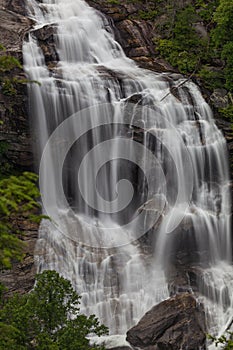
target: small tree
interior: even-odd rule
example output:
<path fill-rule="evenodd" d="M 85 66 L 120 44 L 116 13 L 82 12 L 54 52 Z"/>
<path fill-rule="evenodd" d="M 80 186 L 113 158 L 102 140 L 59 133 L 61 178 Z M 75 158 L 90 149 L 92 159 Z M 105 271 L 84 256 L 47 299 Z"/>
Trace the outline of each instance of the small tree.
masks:
<path fill-rule="evenodd" d="M 0 313 L 1 319 L 1 324 L 8 329 L 8 337 L 0 340 L 0 350 L 6 349 L 1 344 L 6 341 L 14 343 L 15 339 L 22 349 L 57 350 L 85 350 L 104 349 L 103 347 L 97 346 L 91 346 L 87 335 L 94 334 L 100 336 L 107 333 L 107 328 L 99 323 L 98 319 L 93 315 L 87 317 L 79 312 L 80 297 L 72 287 L 71 283 L 62 277 L 55 271 L 44 271 L 43 273 L 36 276 L 36 281 L 34 290 L 27 295 L 21 296 L 17 294 L 9 299 L 3 306 Z"/>

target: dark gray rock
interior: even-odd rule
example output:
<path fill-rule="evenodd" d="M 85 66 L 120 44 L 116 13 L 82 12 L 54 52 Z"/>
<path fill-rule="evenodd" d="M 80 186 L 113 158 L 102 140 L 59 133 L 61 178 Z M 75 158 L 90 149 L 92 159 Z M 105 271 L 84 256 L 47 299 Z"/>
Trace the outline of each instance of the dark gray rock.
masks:
<path fill-rule="evenodd" d="M 223 89 L 215 89 L 213 93 L 211 94 L 210 99 L 215 108 L 226 108 L 228 106 L 229 102 L 228 94 L 227 90 Z"/>
<path fill-rule="evenodd" d="M 203 305 L 199 304 L 194 297 L 194 296 L 188 293 L 181 293 L 162 302 L 154 307 L 142 317 L 139 323 L 128 331 L 126 339 L 132 346 L 147 350 L 195 350 L 206 349 L 205 343 L 206 335 L 205 315 Z"/>
<path fill-rule="evenodd" d="M 56 25 L 47 25 L 43 27 L 33 31 L 34 36 L 38 39 L 38 42 L 43 52 L 45 59 L 46 64 L 49 65 L 49 63 L 58 61 L 58 55 L 56 51 L 55 44 L 55 39 L 54 37 L 56 33 L 57 28 Z"/>
<path fill-rule="evenodd" d="M 108 0 L 86 0 L 90 5 L 102 13 L 108 18 L 115 35 L 116 40 L 120 43 L 127 56 L 134 60 L 141 67 L 159 72 L 172 71 L 177 71 L 165 61 L 160 58 L 156 57 L 155 46 L 153 40 L 156 36 L 155 24 L 151 21 L 138 18 L 138 11 L 145 11 L 145 4 L 142 2 L 134 2 L 126 3 L 122 0 L 119 0 L 118 5 L 109 2 Z"/>
<path fill-rule="evenodd" d="M 17 84 L 16 88 L 17 92 L 16 95 L 5 95 L 0 90 L 0 118 L 1 122 L 0 127 L 0 142 L 7 145 L 7 151 L 5 155 L 8 163 L 20 170 L 29 170 L 33 164 L 33 159 L 29 128 L 29 124 L 27 112 L 27 107 L 28 103 L 27 98 L 27 89 L 26 84 Z M 5 46 L 7 52 L 0 52 L 0 54 L 9 54 L 17 58 L 22 62 L 22 46 L 25 35 L 33 25 L 33 22 L 25 16 L 25 1 L 21 0 L 16 0 L 8 1 L 2 0 L 0 10 L 0 43 Z M 15 77 L 19 79 L 26 79 L 22 69 L 17 68 L 12 72 L 5 72 L 6 78 L 10 78 Z"/>

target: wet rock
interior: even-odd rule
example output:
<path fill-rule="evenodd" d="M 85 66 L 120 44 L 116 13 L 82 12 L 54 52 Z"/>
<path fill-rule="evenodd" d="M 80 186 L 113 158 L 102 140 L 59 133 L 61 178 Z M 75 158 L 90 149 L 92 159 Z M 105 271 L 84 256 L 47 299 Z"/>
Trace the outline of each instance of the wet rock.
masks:
<path fill-rule="evenodd" d="M 174 296 L 177 294 L 185 292 L 191 293 L 196 290 L 196 280 L 191 282 L 191 280 L 188 271 L 188 266 L 186 266 L 185 270 L 184 268 L 173 266 L 175 265 L 171 265 L 167 267 L 166 272 L 166 277 L 168 285 L 168 288 L 170 296 Z"/>
<path fill-rule="evenodd" d="M 233 141 L 233 136 L 232 123 L 229 121 L 228 121 L 221 119 L 217 119 L 216 122 L 217 125 L 222 131 L 226 140 L 229 144 L 228 146 L 231 147 L 230 145 Z"/>
<path fill-rule="evenodd" d="M 59 58 L 55 48 L 55 36 L 57 28 L 56 25 L 47 25 L 34 31 L 33 32 L 35 36 L 38 40 L 38 42 L 44 54 L 46 64 L 48 64 L 52 62 L 57 62 Z"/>
<path fill-rule="evenodd" d="M 139 93 L 135 93 L 137 94 L 134 94 L 125 100 L 129 103 L 136 104 L 140 104 L 138 105 L 142 104 L 143 96 L 143 95 Z"/>
<path fill-rule="evenodd" d="M 117 27 L 121 35 L 120 41 L 122 45 L 127 56 L 132 58 L 142 56 L 149 56 L 153 53 L 153 49 L 148 41 L 149 33 L 150 33 L 150 29 L 149 25 L 145 22 L 145 24 L 135 20 L 125 19 L 118 24 Z"/>
<path fill-rule="evenodd" d="M 159 71 L 164 71 L 167 69 L 163 66 L 169 66 L 169 70 L 174 70 L 163 60 L 157 59 L 155 56 L 155 49 L 153 41 L 155 35 L 153 23 L 147 20 L 137 18 L 140 10 L 145 11 L 145 5 L 139 2 L 126 4 L 125 2 L 120 0 L 117 5 L 108 3 L 110 1 L 88 0 L 88 2 L 91 6 L 105 14 L 109 20 L 117 41 L 120 43 L 127 56 L 136 61 L 141 67 Z"/>
<path fill-rule="evenodd" d="M 156 57 L 149 57 L 141 56 L 139 57 L 132 57 L 139 67 L 151 70 L 157 72 L 177 72 L 177 70 L 175 69 L 163 59 Z"/>
<path fill-rule="evenodd" d="M 188 293 L 181 293 L 162 302 L 154 307 L 144 315 L 137 325 L 130 329 L 127 333 L 127 340 L 132 346 L 147 350 L 202 350 L 206 349 L 205 343 L 206 335 L 205 315 L 203 305 L 198 304 L 194 296 Z"/>

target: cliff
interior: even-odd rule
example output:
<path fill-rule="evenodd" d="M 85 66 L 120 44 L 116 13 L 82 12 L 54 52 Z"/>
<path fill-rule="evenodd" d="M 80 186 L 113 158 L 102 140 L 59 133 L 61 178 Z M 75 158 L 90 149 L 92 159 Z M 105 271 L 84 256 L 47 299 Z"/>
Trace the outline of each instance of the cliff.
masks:
<path fill-rule="evenodd" d="M 30 125 L 28 115 L 28 108 L 27 89 L 26 84 L 16 84 L 17 93 L 13 94 L 6 94 L 0 89 L 0 150 L 1 174 L 9 174 L 26 170 L 32 170 L 33 166 L 33 153 L 31 144 L 30 129 Z M 15 57 L 23 64 L 22 51 L 22 46 L 25 34 L 29 31 L 33 22 L 26 17 L 26 11 L 24 2 L 19 0 L 13 0 L 9 1 L 1 0 L 0 5 L 0 43 L 5 47 L 6 51 L 0 53 L 5 55 L 8 54 Z M 16 225 L 22 233 L 22 240 L 26 242 L 25 249 L 25 259 L 20 263 L 14 263 L 12 270 L 0 271 L 0 279 L 8 289 L 9 294 L 15 291 L 23 293 L 28 292 L 32 287 L 34 283 L 35 270 L 34 263 L 34 247 L 37 237 L 38 225 L 32 224 L 22 219 L 18 221 Z M 17 68 L 10 72 L 5 72 L 4 76 L 9 78 L 16 77 L 19 79 L 26 79 L 23 70 Z"/>
<path fill-rule="evenodd" d="M 120 42 L 126 54 L 137 62 L 139 66 L 158 71 L 177 71 L 165 61 L 158 57 L 153 39 L 156 35 L 156 29 L 153 21 L 137 16 L 140 11 L 145 11 L 146 5 L 140 2 L 133 3 L 120 0 L 114 1 L 88 0 L 89 4 L 104 14 L 109 18 L 109 22 L 114 31 L 116 39 Z M 5 142 L 8 146 L 3 155 L 5 164 L 11 164 L 13 168 L 24 169 L 32 169 L 33 165 L 32 146 L 30 132 L 30 126 L 28 114 L 28 105 L 26 85 L 20 85 L 17 90 L 17 95 L 4 95 L 0 90 L 0 108 L 1 114 L 0 135 L 0 142 Z M 22 45 L 25 35 L 29 31 L 33 24 L 31 20 L 26 17 L 25 1 L 16 0 L 8 1 L 2 0 L 0 12 L 1 22 L 0 42 L 6 47 L 8 53 L 15 56 L 22 62 Z M 34 247 L 37 235 L 37 227 L 32 228 L 25 222 L 21 230 L 26 232 L 24 237 L 29 243 L 26 253 L 26 257 L 22 264 L 15 264 L 12 271 L 3 272 L 1 280 L 5 281 L 10 291 L 16 290 L 27 291 L 32 287 L 34 270 L 33 263 L 33 257 Z M 53 49 L 53 40 L 54 28 L 48 27 L 44 27 L 36 33 L 43 51 L 44 51 L 47 63 L 52 65 L 52 63 L 56 57 L 56 53 Z M 179 288 L 183 291 L 186 291 L 188 287 L 187 277 L 188 266 L 177 271 L 170 271 L 171 286 L 171 294 Z M 216 113 L 218 125 L 222 130 L 226 138 L 230 154 L 231 166 L 233 157 L 233 139 L 231 123 L 220 119 Z M 203 89 L 204 95 L 214 108 L 220 103 L 227 103 L 227 98 L 224 94 L 224 90 L 216 92 L 214 96 L 208 90 Z M 24 73 L 18 69 L 13 73 L 20 77 L 24 77 Z M 196 271 L 189 271 L 189 274 L 195 275 Z M 233 174 L 233 168 L 231 168 L 231 174 Z"/>

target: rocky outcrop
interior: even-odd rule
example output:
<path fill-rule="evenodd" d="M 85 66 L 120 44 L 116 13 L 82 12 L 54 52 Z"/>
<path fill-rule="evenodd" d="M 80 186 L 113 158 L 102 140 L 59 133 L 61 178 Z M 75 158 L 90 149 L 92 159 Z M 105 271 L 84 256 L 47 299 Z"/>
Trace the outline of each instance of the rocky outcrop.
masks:
<path fill-rule="evenodd" d="M 32 24 L 32 21 L 26 17 L 26 10 L 25 1 L 15 0 L 8 1 L 6 0 L 0 0 L 0 40 L 1 44 L 5 46 L 9 52 L 14 53 L 22 57 L 22 44 L 25 33 L 29 30 Z"/>
<path fill-rule="evenodd" d="M 146 350 L 198 350 L 206 348 L 205 344 L 206 334 L 205 316 L 203 306 L 197 302 L 193 295 L 186 293 L 181 293 L 162 302 L 154 307 L 144 315 L 137 325 L 130 329 L 127 333 L 127 341 L 135 347 Z"/>
<path fill-rule="evenodd" d="M 58 60 L 58 55 L 55 48 L 55 44 L 54 35 L 56 32 L 56 25 L 47 25 L 43 27 L 35 30 L 33 32 L 34 35 L 37 39 L 41 49 L 42 49 L 45 59 L 45 61 L 48 66 L 49 69 L 52 64 L 53 67 L 53 62 L 57 62 Z"/>
<path fill-rule="evenodd" d="M 32 150 L 28 115 L 27 111 L 28 107 L 27 92 L 26 84 L 16 84 L 16 93 L 12 94 L 4 94 L 0 88 L 0 151 L 1 173 L 6 166 L 6 172 L 25 170 L 31 170 L 33 165 L 33 154 Z M 9 54 L 15 57 L 22 63 L 22 45 L 25 34 L 28 32 L 32 25 L 32 21 L 25 16 L 26 12 L 25 3 L 23 0 L 0 0 L 0 43 L 6 48 L 5 52 L 0 52 L 0 54 Z M 21 220 L 17 220 L 17 226 L 22 235 L 22 239 L 25 243 L 25 257 L 21 263 L 14 262 L 11 270 L 0 271 L 0 280 L 8 289 L 7 293 L 17 292 L 24 293 L 28 291 L 33 287 L 35 274 L 34 259 L 34 248 L 37 237 L 38 228 L 38 224 L 32 224 L 22 218 Z M 25 79 L 24 71 L 18 68 L 10 72 L 4 72 L 4 77 L 10 78 L 15 77 L 19 79 Z"/>
<path fill-rule="evenodd" d="M 0 143 L 4 145 L 4 155 L 5 161 L 9 163 L 13 167 L 24 170 L 31 169 L 33 162 L 32 150 L 30 137 L 28 115 L 27 111 L 28 105 L 26 84 L 15 84 L 16 93 L 9 92 L 8 94 L 4 94 L 0 89 Z M 24 37 L 32 25 L 32 21 L 24 16 L 26 10 L 24 1 L 16 0 L 8 1 L 2 0 L 0 8 L 0 43 L 6 48 L 6 52 L 0 52 L 0 54 L 9 54 L 17 58 L 22 64 L 22 45 Z M 12 78 L 12 76 L 21 80 L 25 79 L 24 71 L 18 68 L 11 72 L 5 72 L 4 76 L 8 78 Z"/>
<path fill-rule="evenodd" d="M 90 5 L 105 15 L 109 20 L 112 25 L 116 39 L 121 45 L 126 55 L 136 61 L 139 66 L 156 71 L 175 71 L 175 69 L 168 64 L 165 60 L 156 57 L 155 46 L 152 39 L 156 36 L 155 26 L 151 21 L 145 20 L 137 15 L 141 11 L 145 11 L 145 4 L 142 2 L 128 2 L 121 0 L 117 0 L 115 4 L 107 0 L 102 1 L 96 0 L 86 0 Z"/>

